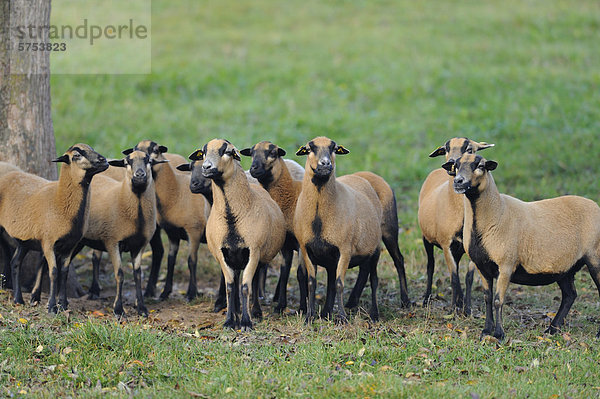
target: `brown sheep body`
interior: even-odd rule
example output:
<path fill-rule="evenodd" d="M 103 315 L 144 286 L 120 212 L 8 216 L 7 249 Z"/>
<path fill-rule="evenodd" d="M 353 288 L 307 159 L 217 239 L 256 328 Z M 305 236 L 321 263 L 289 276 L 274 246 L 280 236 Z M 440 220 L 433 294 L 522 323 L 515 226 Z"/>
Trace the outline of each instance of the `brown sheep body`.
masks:
<path fill-rule="evenodd" d="M 586 264 L 600 295 L 600 207 L 591 200 L 576 196 L 565 196 L 533 202 L 524 202 L 499 192 L 490 171 L 496 168 L 497 162 L 484 160 L 480 155 L 467 154 L 459 158 L 454 165 L 443 166 L 456 172 L 453 187 L 457 193 L 464 194 L 464 246 L 483 277 L 486 303 L 486 320 L 482 335 L 492 335 L 503 340 L 502 311 L 509 282 L 528 285 L 545 285 L 557 282 L 562 292 L 561 304 L 547 331 L 554 334 L 563 323 L 564 319 L 577 295 L 574 284 L 574 274 Z M 498 279 L 494 297 L 492 293 L 494 278 Z M 494 309 L 496 320 L 494 324 Z"/>
<path fill-rule="evenodd" d="M 197 151 L 189 158 L 195 161 L 203 159 L 202 168 L 204 177 L 212 179 L 213 206 L 207 223 L 206 232 L 207 241 L 210 251 L 219 263 L 226 280 L 227 301 L 228 309 L 224 327 L 248 329 L 252 328 L 249 307 L 250 296 L 253 295 L 253 304 L 252 315 L 259 318 L 262 314 L 257 293 L 258 279 L 254 278 L 257 268 L 270 262 L 281 249 L 285 238 L 285 221 L 281 210 L 262 187 L 249 184 L 245 174 L 239 163 L 239 156 L 234 146 L 226 140 L 213 139 L 203 149 Z M 239 318 L 239 276 L 242 271 L 241 292 L 241 322 Z"/>
<path fill-rule="evenodd" d="M 34 175 L 18 171 L 8 173 L 0 178 L 0 226 L 8 235 L 16 240 L 17 246 L 11 262 L 14 297 L 15 303 L 23 303 L 19 277 L 21 261 L 29 250 L 42 251 L 49 267 L 50 289 L 48 304 L 48 312 L 57 312 L 59 307 L 67 309 L 66 285 L 69 262 L 72 252 L 87 230 L 90 199 L 90 184 L 94 175 L 108 169 L 107 160 L 86 144 L 76 144 L 68 149 L 66 153 L 53 161 L 63 163 L 58 181 L 50 181 Z M 58 307 L 56 301 L 58 285 L 62 286 Z"/>
<path fill-rule="evenodd" d="M 464 213 L 463 198 L 454 192 L 452 185 L 452 178 L 445 169 L 440 168 L 431 172 L 427 177 L 421 188 L 419 196 L 418 220 L 422 232 L 423 242 L 427 256 L 427 281 L 423 304 L 430 302 L 435 262 L 433 252 L 434 245 L 441 248 L 450 274 L 452 290 L 452 308 L 460 309 L 468 316 L 471 312 L 471 290 L 475 265 L 470 261 L 465 280 L 466 285 L 464 298 L 458 273 L 459 262 L 465 252 L 462 243 L 462 236 Z M 476 142 L 467 138 L 453 138 L 430 154 L 430 158 L 445 154 L 446 162 L 453 162 L 465 153 L 473 153 L 494 145 L 483 142 Z"/>
<path fill-rule="evenodd" d="M 338 310 L 341 321 L 348 321 L 343 306 L 343 292 L 345 275 L 348 267 L 359 266 L 370 276 L 372 299 L 370 314 L 372 319 L 378 319 L 378 312 L 376 296 L 378 281 L 376 268 L 380 252 L 382 210 L 376 192 L 368 181 L 356 175 L 350 175 L 335 178 L 335 154 L 347 154 L 347 150 L 326 137 L 317 137 L 298 150 L 297 155 L 308 155 L 301 193 L 298 199 L 294 217 L 294 229 L 308 274 L 308 299 L 307 322 L 315 316 L 316 264 L 325 267 L 328 273 L 328 289 L 326 303 L 322 313 L 323 317 L 331 317 L 336 296 L 338 300 Z M 351 295 L 357 294 L 355 289 Z"/>

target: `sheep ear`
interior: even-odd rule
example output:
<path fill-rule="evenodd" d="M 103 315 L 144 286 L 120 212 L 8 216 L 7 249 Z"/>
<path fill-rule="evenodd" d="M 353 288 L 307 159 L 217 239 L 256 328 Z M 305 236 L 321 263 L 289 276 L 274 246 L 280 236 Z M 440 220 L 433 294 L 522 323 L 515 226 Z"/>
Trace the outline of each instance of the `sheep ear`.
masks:
<path fill-rule="evenodd" d="M 475 142 L 476 151 L 478 151 L 495 146 L 495 144 L 490 144 L 486 142 Z"/>
<path fill-rule="evenodd" d="M 125 161 L 124 159 L 116 159 L 114 160 L 109 160 L 108 163 L 110 166 L 119 167 L 124 167 L 126 166 Z"/>
<path fill-rule="evenodd" d="M 485 163 L 485 166 L 486 170 L 491 171 L 495 170 L 498 164 L 497 163 L 497 162 L 491 160 L 487 160 Z"/>
<path fill-rule="evenodd" d="M 350 151 L 345 148 L 341 145 L 338 145 L 335 150 L 335 154 L 341 155 L 348 154 Z"/>
<path fill-rule="evenodd" d="M 282 157 L 286 155 L 286 151 L 284 149 L 280 148 L 278 148 L 278 154 L 281 158 Z"/>
<path fill-rule="evenodd" d="M 63 162 L 67 164 L 70 164 L 70 160 L 68 155 L 66 154 L 63 155 L 57 158 L 52 160 L 52 162 Z"/>
<path fill-rule="evenodd" d="M 308 150 L 307 146 L 302 146 L 297 150 L 296 155 L 297 156 L 301 156 L 308 155 L 309 153 L 309 148 Z"/>
<path fill-rule="evenodd" d="M 455 176 L 456 174 L 455 165 L 455 161 L 448 161 L 442 165 L 442 168 L 445 169 L 450 176 Z"/>
<path fill-rule="evenodd" d="M 166 153 L 168 150 L 169 149 L 165 146 L 161 145 L 159 147 L 159 151 L 162 153 Z"/>
<path fill-rule="evenodd" d="M 191 171 L 191 165 L 189 164 L 182 164 L 178 166 L 177 165 L 176 169 L 182 171 Z"/>
<path fill-rule="evenodd" d="M 429 153 L 429 157 L 435 157 L 439 156 L 444 155 L 446 154 L 446 150 L 444 146 L 440 146 L 430 154 Z"/>
<path fill-rule="evenodd" d="M 238 153 L 235 149 L 232 149 L 232 157 L 234 160 L 241 161 L 240 155 Z"/>
<path fill-rule="evenodd" d="M 129 149 L 124 150 L 123 149 L 122 154 L 127 155 L 131 154 L 134 150 L 133 148 L 129 148 Z"/>
<path fill-rule="evenodd" d="M 150 162 L 152 166 L 155 165 L 169 162 L 170 161 L 166 159 L 162 160 L 151 159 Z"/>
<path fill-rule="evenodd" d="M 204 156 L 203 150 L 199 149 L 195 151 L 188 157 L 188 158 L 193 161 L 196 161 L 203 160 Z"/>
<path fill-rule="evenodd" d="M 245 148 L 240 151 L 240 154 L 246 156 L 251 156 L 252 154 L 251 155 L 252 149 L 250 148 Z"/>

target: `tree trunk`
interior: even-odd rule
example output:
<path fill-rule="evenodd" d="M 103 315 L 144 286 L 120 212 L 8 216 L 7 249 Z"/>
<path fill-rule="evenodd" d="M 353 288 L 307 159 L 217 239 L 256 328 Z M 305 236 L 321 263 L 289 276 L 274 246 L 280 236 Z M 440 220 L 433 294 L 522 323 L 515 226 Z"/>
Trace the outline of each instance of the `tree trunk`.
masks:
<path fill-rule="evenodd" d="M 41 30 L 45 36 L 32 39 L 20 39 L 16 33 L 16 27 L 46 27 L 50 25 L 51 0 L 0 0 L 0 160 L 12 163 L 27 172 L 35 174 L 50 180 L 57 180 L 58 176 L 57 166 L 50 161 L 56 157 L 55 142 L 51 114 L 50 83 L 50 63 L 48 51 L 18 51 L 18 42 L 48 42 L 48 29 Z M 24 287 L 30 285 L 35 275 L 34 271 L 41 258 L 41 254 L 32 252 L 25 258 L 22 269 L 22 279 Z M 69 273 L 69 296 L 79 296 L 83 291 L 75 278 L 75 273 Z"/>

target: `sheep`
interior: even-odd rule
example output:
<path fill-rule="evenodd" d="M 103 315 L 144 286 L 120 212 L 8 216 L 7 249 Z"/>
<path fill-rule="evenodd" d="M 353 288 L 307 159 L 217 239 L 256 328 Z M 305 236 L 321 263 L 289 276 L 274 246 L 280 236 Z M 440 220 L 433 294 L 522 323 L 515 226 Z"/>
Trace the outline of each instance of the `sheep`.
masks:
<path fill-rule="evenodd" d="M 321 316 L 328 317 L 332 316 L 334 301 L 337 293 L 339 318 L 341 322 L 347 322 L 347 318 L 343 305 L 343 293 L 345 274 L 348 268 L 359 265 L 370 275 L 372 298 L 370 315 L 373 320 L 377 320 L 379 315 L 377 306 L 376 293 L 378 281 L 376 268 L 380 253 L 379 243 L 381 238 L 382 210 L 377 194 L 369 182 L 358 175 L 348 175 L 335 179 L 335 155 L 348 154 L 348 150 L 326 137 L 317 137 L 300 148 L 296 155 L 308 155 L 305 167 L 305 173 L 294 216 L 294 232 L 299 244 L 308 275 L 308 305 L 306 321 L 310 322 L 315 315 L 316 264 L 326 268 L 328 273 L 328 287 L 326 303 Z"/>
<path fill-rule="evenodd" d="M 21 262 L 29 250 L 42 251 L 49 267 L 50 289 L 47 311 L 55 313 L 61 308 L 66 309 L 68 305 L 66 293 L 66 286 L 70 257 L 72 252 L 87 230 L 90 199 L 90 184 L 94 175 L 108 169 L 108 164 L 105 158 L 92 149 L 89 145 L 80 143 L 72 146 L 61 156 L 52 161 L 62 163 L 59 181 L 50 181 L 34 175 L 20 171 L 13 171 L 0 177 L 0 228 L 16 241 L 17 246 L 11 262 L 14 302 L 18 304 L 24 304 L 19 279 Z M 58 306 L 56 301 L 57 289 L 61 291 Z"/>
<path fill-rule="evenodd" d="M 281 314 L 287 306 L 287 287 L 294 251 L 299 251 L 298 243 L 293 232 L 294 213 L 298 197 L 302 188 L 302 181 L 292 179 L 290 171 L 282 158 L 287 152 L 267 140 L 256 144 L 250 148 L 246 148 L 240 151 L 241 155 L 252 156 L 252 164 L 249 172 L 273 198 L 284 214 L 286 225 L 286 236 L 282 251 L 284 262 L 280 270 L 280 276 L 275 297 L 278 303 L 274 311 Z M 305 270 L 303 266 L 298 266 L 297 276 L 300 288 L 300 304 L 299 311 L 305 314 L 306 308 L 307 288 Z"/>
<path fill-rule="evenodd" d="M 204 240 L 205 228 L 210 210 L 210 205 L 204 197 L 193 195 L 188 188 L 190 184 L 190 173 L 184 173 L 172 166 L 172 162 L 182 163 L 186 160 L 179 155 L 167 153 L 168 148 L 149 140 L 143 140 L 136 145 L 134 149 L 124 150 L 125 154 L 138 150 L 145 152 L 154 160 L 161 161 L 152 167 L 152 173 L 154 178 L 158 212 L 157 217 L 158 226 L 151 242 L 153 253 L 152 265 L 145 293 L 145 297 L 153 297 L 158 277 L 162 256 L 164 252 L 160 238 L 160 230 L 164 228 L 169 240 L 169 250 L 166 282 L 160 297 L 166 300 L 172 291 L 174 268 L 179 247 L 180 240 L 185 240 L 189 242 L 188 266 L 190 275 L 186 298 L 189 302 L 197 296 L 196 270 L 197 264 L 197 254 L 200 243 Z M 163 164 L 167 159 L 169 164 Z"/>
<path fill-rule="evenodd" d="M 427 283 L 423 302 L 423 306 L 427 305 L 431 298 L 434 264 L 433 249 L 434 245 L 442 249 L 451 278 L 452 294 L 451 308 L 461 309 L 466 316 L 471 314 L 471 290 L 475 265 L 470 261 L 465 280 L 466 285 L 464 301 L 458 270 L 459 263 L 464 251 L 462 243 L 463 216 L 463 198 L 452 190 L 452 178 L 444 169 L 440 168 L 431 172 L 427 177 L 422 186 L 419 194 L 418 219 L 422 234 L 422 238 L 427 256 Z M 470 154 L 493 146 L 495 145 L 459 137 L 451 139 L 431 153 L 430 157 L 445 155 L 447 162 L 453 162 L 463 154 Z"/>
<path fill-rule="evenodd" d="M 0 235 L 0 252 L 2 256 L 1 260 L 3 265 L 2 269 L 3 269 L 2 275 L 0 275 L 0 287 L 11 288 L 12 286 L 10 266 L 10 260 L 14 250 L 13 251 L 14 246 L 9 243 L 14 241 L 5 233 Z M 16 171 L 22 171 L 21 169 L 14 165 L 8 162 L 0 161 L 0 177 L 8 173 Z"/>
<path fill-rule="evenodd" d="M 574 284 L 574 274 L 586 264 L 600 295 L 600 208 L 595 202 L 585 198 L 571 195 L 531 202 L 524 202 L 505 194 L 500 194 L 491 173 L 497 166 L 497 162 L 487 160 L 476 154 L 465 154 L 454 162 L 447 162 L 443 167 L 455 174 L 453 185 L 455 192 L 464 195 L 464 228 L 463 241 L 465 250 L 476 265 L 484 281 L 486 309 L 486 320 L 481 336 L 492 335 L 501 341 L 505 336 L 502 324 L 502 311 L 509 282 L 527 285 L 546 285 L 556 282 L 561 289 L 562 297 L 560 307 L 546 332 L 555 333 L 561 326 L 577 295 Z M 493 278 L 497 279 L 495 294 L 492 300 Z M 494 326 L 493 310 L 495 310 L 496 322 Z"/>
<path fill-rule="evenodd" d="M 223 327 L 234 328 L 240 326 L 244 330 L 252 329 L 252 321 L 248 310 L 250 295 L 253 295 L 253 317 L 261 317 L 262 313 L 258 300 L 257 291 L 258 280 L 254 278 L 256 269 L 272 260 L 282 247 L 285 239 L 285 220 L 282 212 L 276 203 L 262 187 L 249 184 L 244 172 L 239 163 L 240 159 L 237 149 L 228 141 L 220 139 L 213 139 L 200 150 L 195 151 L 189 158 L 194 161 L 203 160 L 202 167 L 204 177 L 212 179 L 213 207 L 206 226 L 206 234 L 209 250 L 219 263 L 226 280 L 227 300 L 227 316 Z M 242 317 L 239 321 L 239 276 L 242 269 L 241 306 Z"/>
<path fill-rule="evenodd" d="M 181 171 L 191 171 L 190 191 L 195 194 L 202 194 L 212 206 L 212 180 L 205 178 L 202 174 L 202 162 L 192 160 L 188 163 L 178 165 L 177 169 Z M 216 300 L 214 304 L 213 312 L 218 312 L 227 307 L 226 300 L 226 287 L 224 275 L 221 274 L 220 283 Z M 299 175 L 304 173 L 304 169 L 297 162 L 285 159 L 285 164 L 295 180 Z M 266 272 L 266 265 L 258 269 L 259 277 L 259 285 L 258 292 L 259 298 L 263 297 Z M 259 184 L 257 180 L 251 176 L 250 171 L 244 171 L 249 183 Z M 278 290 L 276 290 L 275 297 L 278 298 Z M 300 173 L 298 168 L 301 169 Z"/>

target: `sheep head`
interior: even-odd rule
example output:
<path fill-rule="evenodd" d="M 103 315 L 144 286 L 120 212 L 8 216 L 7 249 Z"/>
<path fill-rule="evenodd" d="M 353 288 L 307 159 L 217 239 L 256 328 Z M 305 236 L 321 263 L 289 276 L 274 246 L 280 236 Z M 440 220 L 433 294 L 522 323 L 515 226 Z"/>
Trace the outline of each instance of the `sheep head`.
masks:
<path fill-rule="evenodd" d="M 349 153 L 349 150 L 340 145 L 338 145 L 332 140 L 326 137 L 318 137 L 308 142 L 305 146 L 300 147 L 295 155 L 307 155 L 307 159 L 305 167 L 305 171 L 311 176 L 313 182 L 318 185 L 327 182 L 335 169 L 335 156 Z"/>
<path fill-rule="evenodd" d="M 275 164 L 278 159 L 286 155 L 285 151 L 269 141 L 263 141 L 254 145 L 253 147 L 244 149 L 240 151 L 241 155 L 252 157 L 252 163 L 250 169 L 250 174 L 255 178 L 262 182 L 272 180 L 273 178 L 279 176 L 274 176 L 274 172 L 278 172 L 273 170 Z"/>
<path fill-rule="evenodd" d="M 454 162 L 447 162 L 442 167 L 447 170 L 454 170 L 456 174 L 454 178 L 454 189 L 456 193 L 469 195 L 482 192 L 486 188 L 488 179 L 488 172 L 496 169 L 497 162 L 485 159 L 479 155 L 473 154 L 465 154 Z"/>
<path fill-rule="evenodd" d="M 201 150 L 197 150 L 188 157 L 193 161 L 202 161 L 202 177 L 218 181 L 224 181 L 230 178 L 235 172 L 236 167 L 241 168 L 239 161 L 241 160 L 237 149 L 229 141 L 222 139 L 214 139 L 205 144 Z"/>
<path fill-rule="evenodd" d="M 71 173 L 80 174 L 89 178 L 98 173 L 105 171 L 109 165 L 105 157 L 93 150 L 91 146 L 81 143 L 79 143 L 72 146 L 61 156 L 51 161 L 54 162 L 62 162 L 68 165 L 76 166 L 74 168 L 70 168 Z"/>
<path fill-rule="evenodd" d="M 494 146 L 495 145 L 484 142 L 477 142 L 464 137 L 458 138 L 459 137 L 448 140 L 443 146 L 439 147 L 428 156 L 431 157 L 435 157 L 445 155 L 446 157 L 446 162 L 454 162 L 464 154 L 473 154 L 481 150 Z M 448 170 L 448 175 L 454 176 L 454 170 Z"/>
<path fill-rule="evenodd" d="M 132 191 L 137 194 L 143 193 L 147 188 L 152 178 L 151 167 L 156 164 L 168 162 L 167 160 L 161 160 L 151 159 L 150 155 L 143 151 L 135 150 L 131 151 L 130 149 L 122 151 L 126 156 L 122 159 L 109 161 L 109 165 L 117 167 L 126 167 L 126 179 L 131 182 Z"/>

